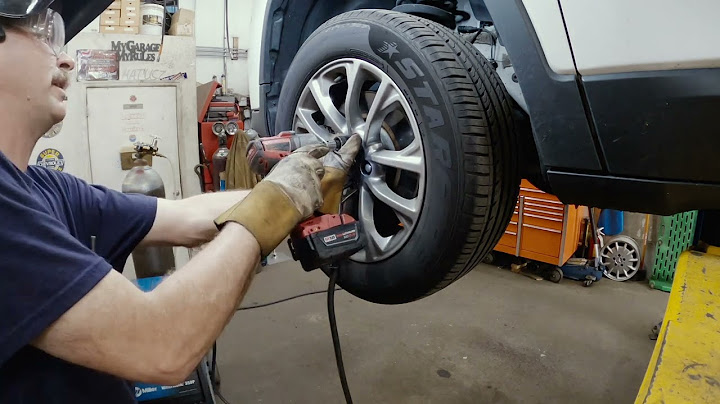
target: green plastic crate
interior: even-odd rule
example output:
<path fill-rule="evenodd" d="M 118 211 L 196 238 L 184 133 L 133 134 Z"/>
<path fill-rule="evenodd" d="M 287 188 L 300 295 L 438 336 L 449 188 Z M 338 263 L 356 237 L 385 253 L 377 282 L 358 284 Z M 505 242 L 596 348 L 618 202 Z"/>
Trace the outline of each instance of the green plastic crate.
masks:
<path fill-rule="evenodd" d="M 660 225 L 658 230 L 654 264 L 650 281 L 650 287 L 663 291 L 670 292 L 672 287 L 677 261 L 681 253 L 687 250 L 692 246 L 698 212 L 696 211 L 691 211 L 672 216 L 668 216 L 660 218 Z"/>

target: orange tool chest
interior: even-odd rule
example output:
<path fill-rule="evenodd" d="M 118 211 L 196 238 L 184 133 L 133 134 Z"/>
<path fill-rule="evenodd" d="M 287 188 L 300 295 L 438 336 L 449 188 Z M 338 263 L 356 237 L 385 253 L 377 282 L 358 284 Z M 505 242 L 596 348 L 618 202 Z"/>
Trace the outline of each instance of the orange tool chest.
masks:
<path fill-rule="evenodd" d="M 587 218 L 587 208 L 562 204 L 557 198 L 536 188 L 528 180 L 522 180 L 518 200 L 511 220 L 502 237 L 496 246 L 494 250 L 509 254 L 550 264 L 561 266 L 573 255 L 578 246 L 583 225 L 583 220 Z"/>

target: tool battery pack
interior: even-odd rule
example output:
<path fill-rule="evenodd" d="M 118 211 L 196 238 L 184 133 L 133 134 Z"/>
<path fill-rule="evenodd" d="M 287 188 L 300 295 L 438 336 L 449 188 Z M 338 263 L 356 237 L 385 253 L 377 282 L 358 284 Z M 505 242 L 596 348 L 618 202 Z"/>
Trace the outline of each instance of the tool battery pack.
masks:
<path fill-rule="evenodd" d="M 361 225 L 350 216 L 344 214 L 340 215 L 324 215 L 309 220 L 299 225 L 293 232 L 288 242 L 293 258 L 300 263 L 305 271 L 310 271 L 348 258 L 365 247 L 365 241 L 361 231 Z"/>

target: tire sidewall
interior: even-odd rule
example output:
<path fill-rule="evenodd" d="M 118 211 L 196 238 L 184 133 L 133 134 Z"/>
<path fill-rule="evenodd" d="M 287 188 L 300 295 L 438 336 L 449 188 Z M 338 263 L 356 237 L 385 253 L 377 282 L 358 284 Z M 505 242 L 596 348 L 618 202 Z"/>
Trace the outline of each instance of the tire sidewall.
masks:
<path fill-rule="evenodd" d="M 297 103 L 307 83 L 322 67 L 335 60 L 346 58 L 356 58 L 369 62 L 388 74 L 405 96 L 417 121 L 423 144 L 426 169 L 423 208 L 413 233 L 401 250 L 383 261 L 370 264 L 347 262 L 340 267 L 338 284 L 350 292 L 366 300 L 381 303 L 400 303 L 420 298 L 440 282 L 451 268 L 464 240 L 462 232 L 456 232 L 455 225 L 460 219 L 463 190 L 463 155 L 457 122 L 446 94 L 438 85 L 441 81 L 432 65 L 423 55 L 417 44 L 400 34 L 379 24 L 368 21 L 342 21 L 319 29 L 304 44 L 293 61 L 283 84 L 276 121 L 276 132 L 291 129 Z M 380 52 L 390 46 L 394 51 Z"/>

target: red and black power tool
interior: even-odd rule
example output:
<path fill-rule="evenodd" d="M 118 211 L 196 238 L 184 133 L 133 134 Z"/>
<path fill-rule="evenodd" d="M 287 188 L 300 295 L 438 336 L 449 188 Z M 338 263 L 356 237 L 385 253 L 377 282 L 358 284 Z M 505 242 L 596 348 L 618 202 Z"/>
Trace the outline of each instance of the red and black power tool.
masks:
<path fill-rule="evenodd" d="M 349 215 L 345 214 L 330 214 L 316 213 L 315 217 L 299 224 L 291 233 L 288 242 L 293 258 L 301 263 L 304 270 L 309 271 L 326 266 L 331 265 L 348 258 L 365 247 L 365 241 L 359 222 Z M 321 142 L 317 136 L 310 134 L 304 134 L 298 135 L 293 132 L 282 132 L 276 136 L 256 139 L 249 143 L 247 151 L 247 159 L 253 172 L 265 177 L 278 162 L 289 155 L 300 147 L 319 144 L 323 143 L 333 151 L 338 149 L 344 145 L 349 137 L 341 136 L 335 138 L 328 142 Z"/>
<path fill-rule="evenodd" d="M 247 149 L 247 159 L 252 171 L 259 175 L 263 176 L 267 175 L 278 162 L 299 148 L 305 146 L 323 144 L 329 148 L 331 152 L 337 150 L 345 144 L 350 136 L 339 136 L 334 138 L 330 141 L 321 141 L 318 136 L 311 134 L 297 134 L 291 131 L 285 131 L 273 137 L 258 138 L 250 142 Z"/>

